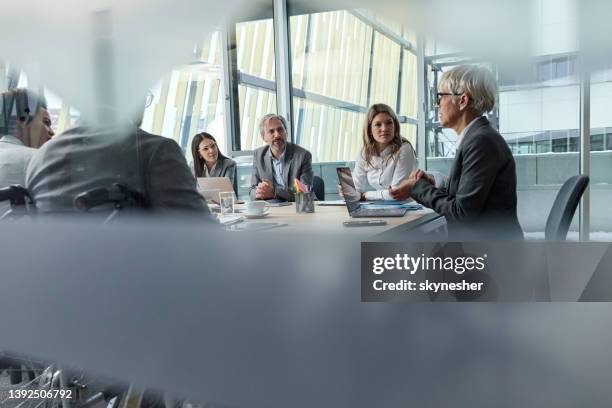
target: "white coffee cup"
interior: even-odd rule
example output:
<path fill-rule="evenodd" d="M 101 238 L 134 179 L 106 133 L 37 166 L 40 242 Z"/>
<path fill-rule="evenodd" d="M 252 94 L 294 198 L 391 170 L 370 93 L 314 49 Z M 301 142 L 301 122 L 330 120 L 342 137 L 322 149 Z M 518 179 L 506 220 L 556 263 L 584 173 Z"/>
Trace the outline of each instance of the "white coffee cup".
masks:
<path fill-rule="evenodd" d="M 246 203 L 246 213 L 250 215 L 262 215 L 266 210 L 269 206 L 269 204 L 265 201 L 249 201 L 247 202 Z"/>

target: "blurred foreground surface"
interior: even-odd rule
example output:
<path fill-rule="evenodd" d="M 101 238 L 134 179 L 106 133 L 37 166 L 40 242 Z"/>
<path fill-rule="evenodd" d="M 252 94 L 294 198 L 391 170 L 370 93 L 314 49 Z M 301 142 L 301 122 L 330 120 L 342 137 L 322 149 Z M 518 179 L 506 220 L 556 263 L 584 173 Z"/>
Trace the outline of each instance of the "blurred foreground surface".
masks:
<path fill-rule="evenodd" d="M 612 358 L 607 351 L 612 328 L 606 325 L 612 306 L 607 304 L 554 303 L 550 304 L 360 303 L 360 243 L 346 238 L 261 233 L 252 235 L 227 234 L 182 222 L 154 222 L 109 226 L 86 222 L 4 223 L 0 235 L 3 278 L 0 288 L 1 347 L 165 390 L 197 400 L 239 407 L 301 406 L 445 406 L 452 400 L 456 406 L 601 406 L 612 399 L 607 380 L 612 373 Z"/>

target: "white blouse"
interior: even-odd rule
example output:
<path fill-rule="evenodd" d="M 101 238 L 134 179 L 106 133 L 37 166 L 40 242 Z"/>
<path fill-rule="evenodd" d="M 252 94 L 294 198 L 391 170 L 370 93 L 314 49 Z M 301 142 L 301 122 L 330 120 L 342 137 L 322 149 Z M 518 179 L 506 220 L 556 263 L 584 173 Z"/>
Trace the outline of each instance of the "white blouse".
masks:
<path fill-rule="evenodd" d="M 409 176 L 412 171 L 416 169 L 416 158 L 414 150 L 410 143 L 404 143 L 394 159 L 391 158 L 391 146 L 387 146 L 380 156 L 372 156 L 371 161 L 371 166 L 365 162 L 363 147 L 356 158 L 355 168 L 353 172 L 353 181 L 358 192 L 365 192 L 365 200 L 392 200 L 388 190 L 390 186 L 396 186 L 405 178 Z M 373 188 L 376 191 L 365 191 L 369 188 Z"/>

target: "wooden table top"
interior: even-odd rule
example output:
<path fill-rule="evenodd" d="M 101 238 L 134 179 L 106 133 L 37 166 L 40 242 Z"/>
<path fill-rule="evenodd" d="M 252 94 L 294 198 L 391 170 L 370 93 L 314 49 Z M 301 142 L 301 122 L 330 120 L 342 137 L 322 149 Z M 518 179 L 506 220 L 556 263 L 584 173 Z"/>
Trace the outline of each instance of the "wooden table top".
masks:
<path fill-rule="evenodd" d="M 269 207 L 270 215 L 263 218 L 253 219 L 247 219 L 246 222 L 275 222 L 288 225 L 274 230 L 279 231 L 322 233 L 333 233 L 337 234 L 346 233 L 368 236 L 376 236 L 384 234 L 408 231 L 427 222 L 437 219 L 439 215 L 429 209 L 425 209 L 414 211 L 409 211 L 402 217 L 383 217 L 357 218 L 352 220 L 369 220 L 373 219 L 386 221 L 387 225 L 375 226 L 345 227 L 342 222 L 351 220 L 346 206 L 329 206 L 315 205 L 315 213 L 296 213 L 295 202 L 289 205 L 278 207 Z M 245 204 L 239 204 L 234 207 L 239 212 L 245 208 Z"/>

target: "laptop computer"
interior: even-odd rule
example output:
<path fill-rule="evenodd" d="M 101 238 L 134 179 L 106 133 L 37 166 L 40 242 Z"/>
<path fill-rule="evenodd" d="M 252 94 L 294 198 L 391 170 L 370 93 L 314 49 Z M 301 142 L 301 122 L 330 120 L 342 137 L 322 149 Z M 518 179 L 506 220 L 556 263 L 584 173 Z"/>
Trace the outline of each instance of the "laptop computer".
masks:
<path fill-rule="evenodd" d="M 198 190 L 203 197 L 208 201 L 213 201 L 219 204 L 219 192 L 234 192 L 234 199 L 237 203 L 238 201 L 234 191 L 232 183 L 228 177 L 201 177 L 197 178 Z"/>
<path fill-rule="evenodd" d="M 360 199 L 361 195 L 355 188 L 350 168 L 346 167 L 338 167 L 337 170 L 338 178 L 343 191 L 346 204 L 350 217 L 355 218 L 380 217 L 403 217 L 408 210 L 407 208 L 399 208 L 396 206 L 388 206 L 388 208 L 363 208 Z"/>

